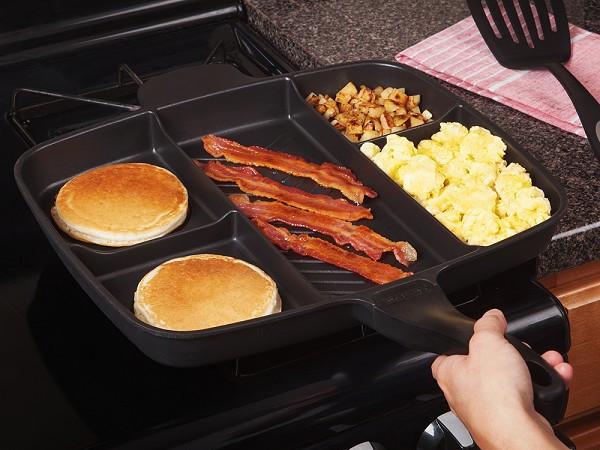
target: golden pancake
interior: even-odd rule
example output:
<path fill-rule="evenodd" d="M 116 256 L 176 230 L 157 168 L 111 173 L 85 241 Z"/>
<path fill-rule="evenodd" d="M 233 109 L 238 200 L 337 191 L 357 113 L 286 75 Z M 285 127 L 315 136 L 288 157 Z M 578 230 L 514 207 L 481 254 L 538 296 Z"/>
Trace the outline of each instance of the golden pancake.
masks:
<path fill-rule="evenodd" d="M 56 223 L 63 231 L 78 240 L 109 246 L 127 246 L 163 236 L 179 226 L 186 218 L 188 206 L 188 197 L 187 190 L 176 176 L 166 169 L 145 163 L 125 163 L 100 167 L 85 172 L 71 179 L 60 189 L 51 212 Z"/>
<path fill-rule="evenodd" d="M 263 316 L 282 310 L 275 282 L 260 269 L 244 261 L 226 256 L 210 254 L 200 254 L 170 260 L 157 267 L 144 276 L 139 283 L 134 296 L 134 313 L 140 320 L 157 327 L 170 330 L 181 331 L 200 330 Z"/>

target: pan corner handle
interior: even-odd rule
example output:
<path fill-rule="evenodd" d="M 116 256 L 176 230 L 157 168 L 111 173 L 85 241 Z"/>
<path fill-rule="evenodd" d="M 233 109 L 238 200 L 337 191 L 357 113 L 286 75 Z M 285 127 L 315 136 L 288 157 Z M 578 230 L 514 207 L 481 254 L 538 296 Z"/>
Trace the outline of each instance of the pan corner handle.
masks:
<path fill-rule="evenodd" d="M 415 280 L 410 283 L 394 286 L 379 292 L 372 298 L 372 327 L 387 337 L 410 349 L 441 354 L 467 354 L 469 346 L 469 342 L 473 334 L 474 320 L 462 314 L 447 298 L 442 288 L 436 284 L 427 280 Z M 566 386 L 559 374 L 536 352 L 513 336 L 506 335 L 506 339 L 514 346 L 524 360 L 531 376 L 535 409 L 553 425 L 559 422 L 564 415 L 568 397 Z"/>

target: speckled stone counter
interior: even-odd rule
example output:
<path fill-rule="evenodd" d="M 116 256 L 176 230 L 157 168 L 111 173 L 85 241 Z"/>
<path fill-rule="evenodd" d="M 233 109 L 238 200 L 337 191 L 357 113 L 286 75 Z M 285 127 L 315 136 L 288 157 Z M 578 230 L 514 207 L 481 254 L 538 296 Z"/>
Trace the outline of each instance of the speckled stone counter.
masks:
<path fill-rule="evenodd" d="M 302 69 L 361 59 L 393 59 L 398 52 L 453 24 L 469 15 L 465 1 L 449 0 L 425 2 L 399 2 L 380 0 L 367 1 L 349 0 L 244 0 L 250 24 L 260 33 L 267 38 L 291 61 Z M 558 178 L 567 191 L 569 207 L 550 245 L 539 258 L 539 271 L 540 275 L 576 266 L 588 261 L 600 258 L 600 166 L 586 140 L 542 122 L 488 99 L 442 82 L 442 84 L 493 120 L 539 160 Z M 570 21 L 591 31 L 600 32 L 600 0 L 573 0 L 566 2 Z"/>

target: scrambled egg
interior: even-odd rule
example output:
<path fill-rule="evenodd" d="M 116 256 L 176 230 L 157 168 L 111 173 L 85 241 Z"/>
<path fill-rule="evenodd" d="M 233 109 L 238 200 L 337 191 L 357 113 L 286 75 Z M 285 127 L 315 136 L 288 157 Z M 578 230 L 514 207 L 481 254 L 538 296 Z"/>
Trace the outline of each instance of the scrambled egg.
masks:
<path fill-rule="evenodd" d="M 543 191 L 532 185 L 531 177 L 522 166 L 516 163 L 509 164 L 504 160 L 506 145 L 499 137 L 493 135 L 486 129 L 476 126 L 469 129 L 459 123 L 441 123 L 439 132 L 415 145 L 404 137 L 389 135 L 385 146 L 381 149 L 371 142 L 361 145 L 361 151 L 409 193 L 457 237 L 471 245 L 490 245 L 544 221 L 550 216 L 550 204 Z"/>

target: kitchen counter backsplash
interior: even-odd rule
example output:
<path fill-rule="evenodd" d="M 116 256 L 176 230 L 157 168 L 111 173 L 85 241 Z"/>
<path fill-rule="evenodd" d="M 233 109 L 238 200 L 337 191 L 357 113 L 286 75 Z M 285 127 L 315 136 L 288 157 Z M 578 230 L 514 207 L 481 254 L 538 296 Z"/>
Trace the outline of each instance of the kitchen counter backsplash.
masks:
<path fill-rule="evenodd" d="M 377 0 L 368 2 L 353 0 L 244 0 L 250 24 L 277 47 L 288 59 L 303 69 L 356 60 L 373 59 L 393 60 L 398 52 L 455 23 L 469 15 L 466 3 L 449 0 L 430 2 L 397 2 Z M 600 257 L 600 166 L 586 140 L 561 130 L 496 102 L 442 82 L 440 83 L 493 120 L 548 168 L 561 182 L 567 191 L 569 207 L 549 247 L 539 258 L 539 275 L 575 266 Z M 600 32 L 600 0 L 573 0 L 566 3 L 570 22 L 596 32 Z"/>

